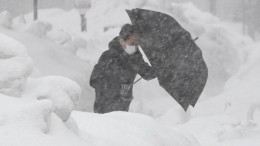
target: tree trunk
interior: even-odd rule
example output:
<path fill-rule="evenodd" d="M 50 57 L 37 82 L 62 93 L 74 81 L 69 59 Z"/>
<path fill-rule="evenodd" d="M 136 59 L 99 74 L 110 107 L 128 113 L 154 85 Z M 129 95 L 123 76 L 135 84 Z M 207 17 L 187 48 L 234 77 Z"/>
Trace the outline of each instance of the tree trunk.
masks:
<path fill-rule="evenodd" d="M 87 30 L 86 19 L 85 14 L 81 14 L 81 30 L 82 32 L 86 32 Z"/>

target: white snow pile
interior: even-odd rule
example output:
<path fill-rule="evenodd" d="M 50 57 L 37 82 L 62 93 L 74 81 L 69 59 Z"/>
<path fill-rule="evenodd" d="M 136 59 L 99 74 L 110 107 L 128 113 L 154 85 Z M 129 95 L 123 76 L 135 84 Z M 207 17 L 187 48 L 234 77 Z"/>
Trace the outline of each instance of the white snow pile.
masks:
<path fill-rule="evenodd" d="M 244 112 L 240 112 L 240 117 L 235 114 L 230 114 L 232 113 L 226 111 L 217 113 L 212 113 L 212 108 L 207 110 L 208 106 L 204 108 L 204 113 L 208 113 L 208 115 L 202 115 L 202 110 L 199 116 L 198 110 L 194 109 L 186 113 L 182 111 L 178 108 L 172 109 L 165 113 L 166 114 L 157 119 L 164 125 L 174 130 L 184 131 L 193 135 L 200 144 L 204 146 L 221 146 L 225 145 L 232 146 L 243 146 L 247 145 L 254 146 L 258 146 L 260 141 L 259 142 L 260 132 L 260 121 L 258 117 L 259 113 L 256 109 L 260 109 L 260 104 L 254 104 L 248 109 L 243 107 Z M 242 111 L 241 110 L 242 105 L 240 103 L 240 109 L 235 109 L 238 107 L 227 107 L 232 105 L 228 104 L 224 110 L 232 110 L 228 108 L 231 108 Z M 222 102 L 216 102 L 214 106 L 218 107 L 213 109 L 221 109 L 222 107 L 220 106 Z M 205 103 L 213 105 L 205 101 Z M 245 117 L 247 118 L 240 118 Z"/>
<path fill-rule="evenodd" d="M 13 23 L 12 20 L 13 19 L 11 15 L 8 11 L 4 11 L 0 13 L 0 26 L 2 26 L 9 29 L 11 28 Z"/>
<path fill-rule="evenodd" d="M 0 142 L 2 145 L 9 146 L 13 145 L 20 146 L 71 146 L 76 145 L 81 146 L 92 145 L 90 141 L 84 140 L 76 135 L 67 128 L 64 124 L 56 115 L 52 114 L 52 102 L 49 100 L 43 100 L 32 102 L 25 102 L 24 100 L 11 97 L 0 94 Z"/>
<path fill-rule="evenodd" d="M 34 23 L 33 21 L 31 25 L 30 23 L 30 26 L 24 31 L 26 31 L 39 37 L 47 36 L 46 35 L 47 32 L 52 30 L 52 25 L 48 23 L 46 23 L 39 21 L 34 21 Z"/>
<path fill-rule="evenodd" d="M 241 124 L 240 120 L 235 118 L 231 116 L 223 115 L 214 115 L 216 116 L 194 118 L 187 123 L 180 126 L 181 128 L 182 129 L 189 132 L 196 137 L 196 138 L 200 143 L 202 145 L 207 145 L 212 144 L 218 142 L 225 141 L 242 138 L 244 131 L 243 127 Z"/>
<path fill-rule="evenodd" d="M 161 125 L 151 118 L 143 115 L 127 113 L 113 113 L 105 115 L 100 115 L 77 112 L 73 113 L 73 117 L 75 117 L 80 127 L 79 137 L 70 130 L 77 131 L 77 125 L 72 122 L 63 123 L 56 115 L 52 114 L 52 102 L 49 100 L 43 100 L 31 102 L 7 96 L 0 94 L 0 141 L 2 145 L 33 146 L 73 146 L 75 145 L 80 146 L 91 145 L 100 146 L 119 146 L 123 145 L 128 146 L 156 146 L 160 145 L 175 146 L 199 146 L 197 141 L 190 135 L 184 132 L 169 129 Z"/>
<path fill-rule="evenodd" d="M 31 101 L 24 98 L 16 98 L 11 96 L 16 96 L 20 97 L 26 85 L 26 80 L 32 71 L 33 67 L 32 59 L 28 56 L 27 51 L 25 46 L 13 39 L 1 34 L 0 38 L 2 42 L 0 46 L 1 56 L 1 82 L 0 105 L 0 143 L 3 145 L 24 145 L 28 146 L 43 145 L 51 145 L 55 146 L 60 145 L 92 145 L 87 140 L 83 140 L 77 136 L 64 125 L 60 118 L 53 114 L 53 110 L 58 115 L 63 115 L 69 111 L 64 111 L 64 107 L 69 108 L 74 107 L 71 104 L 77 100 L 80 94 L 80 87 L 75 82 L 59 77 L 47 77 L 38 82 L 38 86 L 35 80 L 33 87 L 39 87 L 39 90 L 35 91 L 31 86 L 31 92 L 48 93 L 43 95 L 53 95 L 48 97 L 49 100 Z M 27 95 L 36 96 L 27 91 Z M 71 102 L 68 107 L 68 99 Z M 29 91 L 30 86 L 25 88 Z M 30 81 L 30 85 L 32 86 L 32 81 Z M 27 140 L 29 136 L 31 140 Z"/>
<path fill-rule="evenodd" d="M 170 109 L 157 119 L 159 121 L 165 125 L 174 126 L 183 124 L 187 122 L 191 119 L 191 112 L 189 108 L 186 112 L 185 112 L 182 107 L 178 106 L 179 107 L 172 108 Z"/>
<path fill-rule="evenodd" d="M 0 48 L 0 93 L 13 96 L 20 97 L 23 89 L 24 89 L 26 82 L 27 77 L 32 73 L 33 67 L 33 62 L 31 58 L 27 53 L 26 47 L 13 39 L 2 34 L 0 34 L 0 41 L 1 39 Z"/>
<path fill-rule="evenodd" d="M 64 48 L 68 50 L 74 54 L 76 54 L 79 49 L 85 49 L 87 45 L 87 41 L 80 37 L 76 36 L 77 37 L 73 37 L 71 41 L 69 41 L 63 45 Z"/>
<path fill-rule="evenodd" d="M 104 145 L 123 146 L 121 145 L 128 146 L 159 146 L 163 145 L 168 146 L 199 146 L 198 142 L 190 134 L 183 131 L 173 130 L 169 128 L 162 125 L 158 122 L 152 118 L 144 115 L 133 113 L 118 112 L 114 112 L 102 115 L 103 114 L 89 114 L 81 112 L 73 112 L 72 116 L 77 122 L 80 130 L 80 134 L 83 138 L 89 134 L 106 140 L 108 142 Z"/>
<path fill-rule="evenodd" d="M 79 84 L 82 89 L 83 89 L 76 108 L 81 110 L 92 111 L 93 104 L 94 100 L 94 92 L 89 85 L 89 77 L 91 72 L 91 68 L 90 63 L 82 60 L 69 51 L 64 49 L 64 48 L 61 44 L 57 44 L 54 40 L 50 40 L 47 36 L 39 37 L 26 31 L 18 31 L 5 29 L 0 27 L 0 31 L 6 35 L 14 38 L 25 45 L 28 49 L 28 53 L 35 63 L 35 67 L 38 69 L 34 69 L 33 76 L 39 77 L 56 75 L 54 76 L 61 76 L 66 77 L 74 81 Z M 81 47 L 85 45 L 84 40 L 82 44 L 81 39 L 75 39 L 74 41 L 79 43 L 77 47 Z"/>
<path fill-rule="evenodd" d="M 71 41 L 71 37 L 70 34 L 61 29 L 53 29 L 52 31 L 48 32 L 47 36 L 52 40 L 53 40 L 57 43 L 62 45 L 70 41 Z"/>
<path fill-rule="evenodd" d="M 237 118 L 236 117 L 224 114 L 220 114 L 216 115 L 207 117 L 202 117 L 194 118 L 188 122 L 182 125 L 173 128 L 181 129 L 190 133 L 198 140 L 201 145 L 209 145 L 220 146 L 224 145 L 233 146 L 243 146 L 247 145 L 254 146 L 258 146 L 260 141 L 259 142 L 260 131 L 259 127 L 260 121 L 250 121 L 242 121 Z M 233 143 L 235 142 L 236 144 L 230 144 L 228 143 Z M 253 122 L 254 124 L 251 123 Z"/>
<path fill-rule="evenodd" d="M 68 120 L 69 116 L 76 106 L 79 100 L 81 93 L 81 89 L 79 85 L 73 81 L 64 77 L 54 76 L 46 76 L 48 77 L 34 78 L 30 78 L 27 80 L 27 84 L 23 95 L 23 98 L 31 98 L 35 100 L 39 100 L 48 99 L 52 101 L 53 103 L 54 109 L 54 113 L 56 113 L 64 122 Z"/>

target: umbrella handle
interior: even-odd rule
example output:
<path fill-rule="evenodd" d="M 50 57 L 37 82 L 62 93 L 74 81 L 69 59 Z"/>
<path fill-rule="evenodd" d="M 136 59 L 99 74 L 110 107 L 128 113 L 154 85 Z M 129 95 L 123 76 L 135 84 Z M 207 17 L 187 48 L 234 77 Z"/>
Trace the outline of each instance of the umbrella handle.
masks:
<path fill-rule="evenodd" d="M 199 37 L 195 37 L 197 38 L 193 39 L 194 42 L 199 39 Z"/>
<path fill-rule="evenodd" d="M 142 79 L 142 77 L 140 78 L 133 83 L 131 84 L 133 85 Z"/>

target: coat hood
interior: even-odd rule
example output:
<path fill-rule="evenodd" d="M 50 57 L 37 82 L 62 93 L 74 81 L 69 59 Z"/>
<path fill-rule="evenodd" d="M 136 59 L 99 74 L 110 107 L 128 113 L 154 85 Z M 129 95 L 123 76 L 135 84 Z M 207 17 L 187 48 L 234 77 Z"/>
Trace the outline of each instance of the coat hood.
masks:
<path fill-rule="evenodd" d="M 111 42 L 110 40 L 109 46 L 109 50 L 113 51 L 114 53 L 114 51 L 118 53 L 119 54 L 124 54 L 125 51 L 124 50 L 121 45 L 119 41 L 120 37 L 119 36 L 115 37 Z"/>

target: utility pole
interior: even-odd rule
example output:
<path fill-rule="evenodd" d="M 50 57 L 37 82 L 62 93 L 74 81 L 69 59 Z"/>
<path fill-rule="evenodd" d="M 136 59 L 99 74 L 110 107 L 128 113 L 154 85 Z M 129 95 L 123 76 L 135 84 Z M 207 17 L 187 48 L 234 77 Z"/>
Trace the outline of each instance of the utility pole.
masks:
<path fill-rule="evenodd" d="M 38 0 L 34 0 L 33 9 L 34 7 L 34 21 L 38 19 Z"/>
<path fill-rule="evenodd" d="M 242 5 L 243 9 L 242 14 L 242 25 L 243 35 L 246 35 L 246 11 L 245 0 L 242 0 Z"/>
<path fill-rule="evenodd" d="M 81 30 L 82 32 L 86 32 L 87 30 L 87 22 L 86 13 L 91 7 L 91 0 L 74 0 L 74 6 L 79 12 L 81 19 Z"/>
<path fill-rule="evenodd" d="M 81 18 L 81 30 L 82 32 L 86 32 L 87 30 L 87 24 L 86 26 L 87 22 L 87 17 L 86 19 L 85 14 L 80 14 Z"/>

